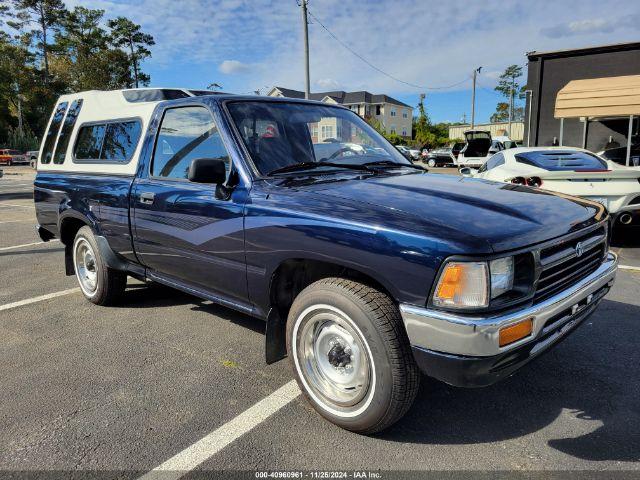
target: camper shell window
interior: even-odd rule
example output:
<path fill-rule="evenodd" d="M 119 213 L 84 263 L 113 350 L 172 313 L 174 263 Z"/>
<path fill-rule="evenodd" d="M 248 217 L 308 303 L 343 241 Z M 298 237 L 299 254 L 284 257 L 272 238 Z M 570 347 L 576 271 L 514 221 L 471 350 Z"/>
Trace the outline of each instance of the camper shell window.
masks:
<path fill-rule="evenodd" d="M 141 122 L 138 118 L 88 124 L 82 125 L 79 130 L 74 150 L 74 162 L 87 163 L 128 163 L 132 158 L 141 136 Z"/>
<path fill-rule="evenodd" d="M 52 158 L 56 140 L 59 134 L 63 119 L 67 109 L 68 102 L 61 102 L 57 106 L 50 125 L 45 137 L 45 141 L 40 162 L 44 164 L 49 164 Z"/>
<path fill-rule="evenodd" d="M 73 129 L 79 114 L 83 101 L 82 99 L 78 99 L 73 101 L 67 113 L 61 130 L 53 157 L 53 164 L 63 164 L 65 160 L 67 150 Z"/>

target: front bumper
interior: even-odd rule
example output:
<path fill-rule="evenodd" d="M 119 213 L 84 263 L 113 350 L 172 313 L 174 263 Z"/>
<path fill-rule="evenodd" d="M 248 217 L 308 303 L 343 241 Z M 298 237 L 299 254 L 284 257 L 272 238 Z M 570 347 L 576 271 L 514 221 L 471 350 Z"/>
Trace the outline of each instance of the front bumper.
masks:
<path fill-rule="evenodd" d="M 505 313 L 476 316 L 457 314 L 403 304 L 400 308 L 403 320 L 417 363 L 426 374 L 457 386 L 482 386 L 491 384 L 510 374 L 557 343 L 592 313 L 613 284 L 617 269 L 617 255 L 610 253 L 597 270 L 566 290 L 534 306 Z M 527 319 L 533 319 L 533 331 L 530 336 L 507 346 L 501 348 L 498 342 L 499 332 L 502 328 Z"/>

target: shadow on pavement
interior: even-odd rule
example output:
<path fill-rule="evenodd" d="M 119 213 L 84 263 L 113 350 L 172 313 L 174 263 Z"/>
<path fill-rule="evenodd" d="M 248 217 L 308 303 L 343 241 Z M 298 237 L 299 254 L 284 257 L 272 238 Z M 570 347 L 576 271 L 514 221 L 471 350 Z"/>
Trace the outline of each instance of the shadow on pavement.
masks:
<path fill-rule="evenodd" d="M 33 191 L 29 190 L 29 191 L 18 192 L 14 192 L 0 193 L 0 201 L 17 200 L 22 200 L 26 199 L 33 200 Z"/>
<path fill-rule="evenodd" d="M 614 228 L 612 234 L 612 239 L 611 243 L 612 247 L 634 248 L 640 247 L 640 227 Z"/>
<path fill-rule="evenodd" d="M 452 387 L 425 377 L 414 406 L 408 414 L 390 430 L 380 435 L 383 439 L 400 442 L 444 444 L 470 444 L 494 442 L 520 437 L 548 427 L 547 437 L 558 437 L 547 442 L 549 446 L 568 455 L 589 461 L 640 461 L 640 368 L 640 323 L 640 307 L 613 301 L 604 300 L 597 312 L 555 349 L 525 367 L 507 380 L 483 389 L 465 389 Z M 577 432 L 556 431 L 552 424 L 565 408 L 577 419 L 594 421 L 593 427 L 584 422 L 576 422 Z M 590 433 L 579 435 L 580 431 L 591 429 Z"/>
<path fill-rule="evenodd" d="M 590 461 L 640 461 L 640 443 L 637 439 L 640 431 L 640 355 L 639 306 L 604 299 L 595 314 L 562 343 L 506 380 L 490 387 L 479 389 L 456 388 L 425 377 L 414 406 L 402 420 L 378 437 L 383 440 L 405 443 L 438 444 L 474 444 L 496 442 L 522 437 L 544 429 L 550 447 L 571 456 Z M 158 284 L 129 286 L 119 306 L 123 308 L 151 308 L 174 305 L 191 304 L 193 310 L 206 311 L 216 316 L 257 332 L 264 332 L 264 322 Z M 576 428 L 569 432 L 553 425 L 562 412 L 577 419 Z"/>
<path fill-rule="evenodd" d="M 0 253 L 0 257 L 5 256 L 25 255 L 32 254 L 37 254 L 55 252 L 64 252 L 64 247 L 59 248 L 34 249 L 18 250 L 20 249 L 8 250 Z"/>
<path fill-rule="evenodd" d="M 176 305 L 192 305 L 191 310 L 196 311 L 204 311 L 245 328 L 261 333 L 265 332 L 265 322 L 225 307 L 207 301 L 172 288 L 157 283 L 141 284 L 133 284 L 129 283 L 121 301 L 114 307 L 119 308 L 153 308 Z"/>

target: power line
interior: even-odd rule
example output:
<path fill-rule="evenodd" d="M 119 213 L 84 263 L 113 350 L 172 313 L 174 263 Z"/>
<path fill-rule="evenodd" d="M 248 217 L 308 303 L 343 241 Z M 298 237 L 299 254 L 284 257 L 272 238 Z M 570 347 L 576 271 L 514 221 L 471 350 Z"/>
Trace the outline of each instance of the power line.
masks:
<path fill-rule="evenodd" d="M 355 51 L 339 38 L 330 30 L 307 8 L 307 13 L 333 38 L 342 46 L 362 61 L 375 70 L 393 80 L 411 87 L 424 90 L 442 90 L 452 88 L 460 85 L 468 81 L 471 77 L 466 77 L 461 81 L 450 85 L 433 87 L 414 84 L 400 79 L 384 71 L 372 63 Z"/>

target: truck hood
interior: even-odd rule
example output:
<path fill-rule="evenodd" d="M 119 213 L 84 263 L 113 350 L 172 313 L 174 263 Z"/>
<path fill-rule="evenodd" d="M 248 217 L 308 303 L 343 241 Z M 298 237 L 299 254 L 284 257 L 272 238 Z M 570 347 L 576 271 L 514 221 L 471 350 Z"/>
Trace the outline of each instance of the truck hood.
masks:
<path fill-rule="evenodd" d="M 598 203 L 565 195 L 512 184 L 507 184 L 478 179 L 436 174 L 406 174 L 393 176 L 380 176 L 363 179 L 316 184 L 313 188 L 316 192 L 352 203 L 366 203 L 384 210 L 383 215 L 405 214 L 414 218 L 416 234 L 423 230 L 432 232 L 441 227 L 443 236 L 454 230 L 460 235 L 473 237 L 477 240 L 487 242 L 493 251 L 498 252 L 516 249 L 551 239 L 585 227 L 606 218 L 607 210 Z"/>

